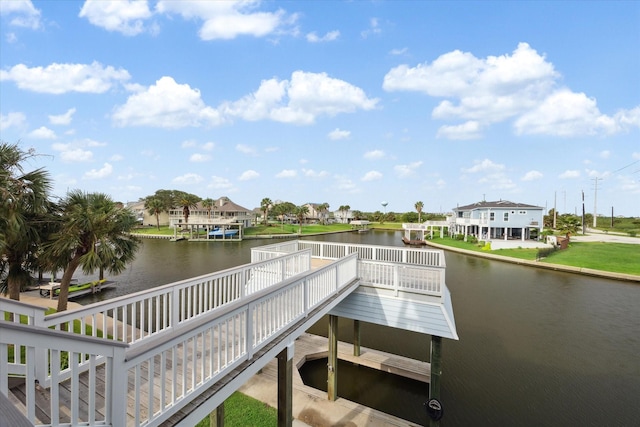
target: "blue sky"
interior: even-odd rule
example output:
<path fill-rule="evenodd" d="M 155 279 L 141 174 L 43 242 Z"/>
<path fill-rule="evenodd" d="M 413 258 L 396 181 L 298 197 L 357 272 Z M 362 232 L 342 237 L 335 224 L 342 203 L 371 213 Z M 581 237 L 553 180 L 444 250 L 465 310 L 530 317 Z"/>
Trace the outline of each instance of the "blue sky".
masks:
<path fill-rule="evenodd" d="M 68 189 L 105 192 L 120 202 L 135 201 L 160 189 L 177 189 L 212 198 L 227 196 L 244 207 L 255 208 L 264 197 L 298 204 L 328 202 L 333 211 L 343 204 L 362 211 L 382 211 L 381 202 L 388 202 L 387 211 L 407 212 L 422 200 L 427 212 L 439 212 L 478 201 L 505 199 L 580 214 L 582 190 L 587 212 L 611 215 L 640 216 L 640 1 L 602 1 L 496 2 L 480 1 L 33 1 L 0 0 L 0 139 L 44 154 L 28 166 L 47 168 L 55 181 L 54 193 L 62 197 Z"/>

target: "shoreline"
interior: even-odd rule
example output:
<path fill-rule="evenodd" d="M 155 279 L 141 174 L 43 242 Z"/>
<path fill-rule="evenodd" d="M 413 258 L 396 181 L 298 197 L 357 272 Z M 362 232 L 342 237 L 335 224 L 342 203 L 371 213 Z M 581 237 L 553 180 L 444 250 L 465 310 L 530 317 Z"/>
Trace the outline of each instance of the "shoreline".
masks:
<path fill-rule="evenodd" d="M 522 259 L 467 250 L 434 243 L 426 240 L 427 246 L 433 247 L 444 250 L 460 253 L 467 255 L 515 264 L 536 268 L 587 275 L 594 277 L 599 277 L 616 280 L 640 283 L 640 275 L 635 275 L 624 273 L 611 272 L 587 268 L 562 265 Z"/>

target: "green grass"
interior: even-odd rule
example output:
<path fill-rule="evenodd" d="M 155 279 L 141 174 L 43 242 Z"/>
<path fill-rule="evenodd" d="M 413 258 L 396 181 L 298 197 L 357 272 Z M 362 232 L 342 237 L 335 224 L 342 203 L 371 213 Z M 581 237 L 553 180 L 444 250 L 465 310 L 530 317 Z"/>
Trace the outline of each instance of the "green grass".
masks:
<path fill-rule="evenodd" d="M 544 258 L 541 262 L 620 273 L 640 275 L 640 244 L 630 244 L 595 242 L 572 242 L 568 249 L 555 251 L 549 257 Z M 484 251 L 480 245 L 448 238 L 433 238 L 432 242 L 443 245 L 488 254 L 511 257 L 528 260 L 535 260 L 537 255 L 537 249 L 503 249 L 491 251 Z"/>
<path fill-rule="evenodd" d="M 174 236 L 174 228 L 164 225 L 166 226 L 160 226 L 160 229 L 154 226 L 152 227 L 140 227 L 133 230 L 133 234 L 140 234 L 161 235 L 165 235 Z"/>
<path fill-rule="evenodd" d="M 542 261 L 544 262 L 614 272 L 629 274 L 640 275 L 640 245 L 634 244 L 608 243 L 602 242 L 572 242 L 567 250 L 556 251 L 547 258 Z"/>
<path fill-rule="evenodd" d="M 271 427 L 277 425 L 277 410 L 260 401 L 238 392 L 234 392 L 224 403 L 224 425 L 227 427 Z M 207 427 L 210 425 L 208 416 L 195 426 L 200 427 Z"/>

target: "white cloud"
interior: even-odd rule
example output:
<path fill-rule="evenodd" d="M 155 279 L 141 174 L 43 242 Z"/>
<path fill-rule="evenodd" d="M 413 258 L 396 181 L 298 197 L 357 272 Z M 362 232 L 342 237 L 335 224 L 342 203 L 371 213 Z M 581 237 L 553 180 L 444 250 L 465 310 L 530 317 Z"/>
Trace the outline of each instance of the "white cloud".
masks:
<path fill-rule="evenodd" d="M 151 17 L 152 13 L 149 8 L 147 0 L 87 0 L 84 4 L 79 14 L 79 17 L 88 19 L 90 23 L 96 26 L 101 27 L 109 31 L 119 32 L 128 36 L 133 36 L 145 31 L 144 21 Z"/>
<path fill-rule="evenodd" d="M 186 173 L 186 174 L 173 178 L 172 182 L 174 183 L 181 184 L 195 184 L 199 183 L 203 181 L 203 177 L 198 174 L 194 173 Z"/>
<path fill-rule="evenodd" d="M 439 128 L 437 134 L 437 138 L 445 138 L 453 140 L 467 140 L 480 138 L 482 136 L 480 123 L 477 121 L 468 121 L 459 125 L 444 125 Z"/>
<path fill-rule="evenodd" d="M 284 33 L 297 19 L 296 15 L 288 15 L 281 9 L 274 12 L 263 12 L 255 10 L 261 3 L 255 0 L 245 1 L 163 1 L 158 2 L 156 9 L 159 13 L 178 14 L 187 20 L 199 20 L 204 21 L 199 31 L 199 35 L 202 40 L 231 39 L 244 35 L 260 37 L 275 33 Z"/>
<path fill-rule="evenodd" d="M 23 64 L 18 64 L 6 70 L 0 70 L 0 81 L 14 81 L 20 89 L 41 93 L 60 94 L 69 92 L 90 93 L 103 93 L 112 88 L 115 84 L 124 82 L 130 78 L 129 72 L 121 68 L 116 70 L 112 65 L 106 67 L 95 61 L 91 64 L 62 64 L 54 63 L 46 67 L 29 67 Z"/>
<path fill-rule="evenodd" d="M 211 157 L 210 155 L 198 153 L 195 153 L 190 156 L 189 160 L 192 162 L 198 163 L 210 161 Z"/>
<path fill-rule="evenodd" d="M 633 152 L 631 156 L 633 159 L 640 160 L 640 152 Z"/>
<path fill-rule="evenodd" d="M 56 139 L 56 135 L 54 131 L 43 126 L 30 132 L 29 135 L 30 138 L 39 139 Z"/>
<path fill-rule="evenodd" d="M 351 135 L 351 132 L 346 130 L 342 130 L 338 128 L 336 128 L 328 134 L 329 139 L 333 140 L 337 140 L 346 139 Z"/>
<path fill-rule="evenodd" d="M 181 148 L 192 148 L 197 146 L 197 142 L 194 140 L 186 140 L 181 143 Z"/>
<path fill-rule="evenodd" d="M 173 78 L 164 76 L 145 91 L 131 95 L 124 105 L 117 107 L 112 117 L 114 122 L 119 126 L 147 126 L 165 128 L 180 128 L 188 126 L 196 127 L 202 125 L 217 125 L 223 122 L 218 111 L 205 105 L 198 89 L 193 89 L 187 84 L 177 84 Z"/>
<path fill-rule="evenodd" d="M 294 71 L 290 81 L 285 80 L 281 81 L 274 78 L 262 81 L 257 91 L 237 101 L 223 104 L 219 109 L 228 115 L 250 121 L 268 119 L 280 122 L 299 124 L 313 124 L 317 117 L 324 115 L 331 117 L 341 113 L 350 113 L 360 110 L 370 110 L 376 108 L 379 99 L 369 99 L 363 90 L 344 81 L 330 77 L 325 73 L 312 73 L 301 71 Z"/>
<path fill-rule="evenodd" d="M 89 171 L 84 174 L 83 179 L 100 179 L 105 178 L 111 175 L 113 171 L 112 165 L 108 163 L 104 163 L 103 167 L 100 169 L 93 169 Z"/>
<path fill-rule="evenodd" d="M 283 170 L 275 175 L 278 178 L 294 178 L 297 176 L 297 172 L 294 170 Z"/>
<path fill-rule="evenodd" d="M 312 178 L 324 178 L 330 175 L 329 172 L 325 171 L 320 171 L 318 172 L 312 169 L 303 169 L 302 171 L 304 175 L 304 176 Z"/>
<path fill-rule="evenodd" d="M 334 41 L 338 39 L 340 35 L 340 31 L 336 30 L 328 32 L 324 35 L 325 36 L 320 37 L 314 32 L 308 33 L 306 36 L 307 41 L 313 43 L 325 42 L 330 41 Z"/>
<path fill-rule="evenodd" d="M 364 30 L 360 33 L 362 38 L 366 38 L 370 36 L 376 34 L 374 35 L 380 34 L 382 30 L 379 26 L 379 22 L 378 18 L 374 18 L 376 17 L 370 19 L 370 25 L 368 29 Z"/>
<path fill-rule="evenodd" d="M 341 193 L 354 194 L 360 192 L 357 186 L 352 180 L 347 177 L 343 176 L 336 176 L 336 190 Z"/>
<path fill-rule="evenodd" d="M 75 107 L 70 109 L 67 112 L 61 115 L 49 115 L 48 117 L 51 124 L 56 125 L 68 125 L 71 123 L 73 115 L 76 111 Z"/>
<path fill-rule="evenodd" d="M 225 191 L 230 192 L 234 190 L 234 185 L 227 179 L 222 177 L 216 176 L 212 176 L 210 182 L 207 186 L 207 188 L 217 190 L 221 190 Z"/>
<path fill-rule="evenodd" d="M 118 154 L 113 154 L 109 159 L 109 160 L 114 161 L 120 161 L 124 160 L 124 157 L 122 155 Z"/>
<path fill-rule="evenodd" d="M 382 179 L 383 175 L 379 172 L 374 170 L 370 171 L 368 171 L 361 179 L 361 180 L 366 182 L 371 181 Z"/>
<path fill-rule="evenodd" d="M 381 150 L 376 149 L 376 150 L 369 151 L 365 153 L 363 157 L 366 159 L 371 160 L 376 160 L 381 159 L 385 157 L 385 151 Z"/>
<path fill-rule="evenodd" d="M 612 134 L 620 132 L 628 127 L 627 123 L 633 123 L 633 120 L 625 122 L 620 119 L 632 117 L 632 114 L 619 113 L 615 118 L 602 114 L 597 107 L 595 99 L 589 98 L 583 93 L 574 93 L 565 88 L 551 94 L 535 108 L 518 118 L 514 125 L 517 134 L 536 134 L 551 135 L 567 137 L 603 134 Z"/>
<path fill-rule="evenodd" d="M 257 172 L 253 170 L 247 170 L 242 173 L 238 179 L 240 181 L 247 181 L 259 178 L 260 174 Z"/>
<path fill-rule="evenodd" d="M 19 112 L 11 112 L 6 115 L 0 113 L 0 130 L 5 130 L 12 127 L 19 128 L 26 126 L 26 117 L 23 113 Z"/>
<path fill-rule="evenodd" d="M 463 172 L 467 173 L 490 172 L 496 172 L 505 170 L 505 165 L 495 163 L 488 159 L 484 159 L 481 161 L 474 161 L 474 166 L 467 169 L 463 169 Z"/>
<path fill-rule="evenodd" d="M 35 30 L 40 28 L 41 24 L 40 20 L 41 12 L 33 6 L 31 0 L 22 0 L 18 1 L 15 0 L 11 1 L 0 1 L 0 16 L 7 16 L 11 15 L 10 25 L 27 28 Z"/>
<path fill-rule="evenodd" d="M 212 151 L 215 147 L 215 143 L 213 142 L 206 142 L 208 143 L 204 143 L 201 148 L 206 151 Z"/>
<path fill-rule="evenodd" d="M 414 175 L 416 171 L 423 163 L 422 161 L 417 161 L 409 164 L 403 165 L 395 165 L 394 169 L 400 178 L 405 178 Z"/>
<path fill-rule="evenodd" d="M 389 53 L 389 54 L 394 55 L 403 55 L 407 53 L 408 52 L 408 48 L 406 47 L 402 48 L 400 48 L 392 49 Z"/>
<path fill-rule="evenodd" d="M 576 170 L 568 170 L 559 175 L 560 180 L 561 179 L 572 179 L 579 178 L 581 174 L 580 175 L 580 171 Z"/>
<path fill-rule="evenodd" d="M 608 159 L 610 157 L 611 153 L 609 150 L 604 150 L 600 152 L 599 156 L 604 159 Z"/>
<path fill-rule="evenodd" d="M 60 157 L 62 161 L 66 163 L 85 162 L 89 162 L 93 160 L 93 152 L 82 148 L 84 145 L 80 143 L 72 144 L 55 143 L 51 146 L 53 150 L 60 152 Z"/>
<path fill-rule="evenodd" d="M 543 175 L 542 173 L 536 170 L 530 170 L 532 171 L 528 171 L 522 178 L 522 181 L 532 181 L 540 179 L 544 176 Z"/>
<path fill-rule="evenodd" d="M 612 116 L 602 114 L 597 107 L 596 101 L 582 93 L 575 93 L 566 88 L 557 89 L 557 83 L 561 77 L 552 64 L 526 43 L 521 43 L 510 55 L 492 56 L 478 58 L 470 53 L 457 50 L 442 55 L 432 62 L 411 67 L 405 64 L 393 68 L 384 76 L 383 89 L 389 91 L 418 91 L 433 97 L 447 97 L 432 110 L 432 118 L 446 120 L 464 119 L 468 121 L 461 125 L 441 126 L 437 136 L 452 139 L 468 139 L 480 137 L 483 130 L 493 123 L 514 119 L 514 130 L 516 134 L 541 134 L 567 137 L 585 135 L 605 135 L 627 131 L 640 126 L 640 106 L 618 112 Z"/>
<path fill-rule="evenodd" d="M 255 148 L 248 146 L 244 144 L 237 144 L 236 146 L 236 150 L 244 154 L 255 156 L 257 153 Z"/>

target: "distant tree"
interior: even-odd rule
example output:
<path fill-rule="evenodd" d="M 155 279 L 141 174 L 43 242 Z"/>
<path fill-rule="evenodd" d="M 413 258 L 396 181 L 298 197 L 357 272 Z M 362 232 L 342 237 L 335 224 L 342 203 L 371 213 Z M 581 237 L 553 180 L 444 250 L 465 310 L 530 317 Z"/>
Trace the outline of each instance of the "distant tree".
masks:
<path fill-rule="evenodd" d="M 343 221 L 344 223 L 348 222 L 347 219 L 347 215 L 351 208 L 349 205 L 341 205 L 339 208 L 340 213 L 341 211 Z"/>
<path fill-rule="evenodd" d="M 25 173 L 23 164 L 37 155 L 33 150 L 24 151 L 16 144 L 0 142 L 0 275 L 3 291 L 9 293 L 9 298 L 19 301 L 21 289 L 31 281 L 30 269 L 37 261 L 36 255 L 40 242 L 44 239 L 47 228 L 47 218 L 53 207 L 48 198 L 51 186 L 50 174 L 41 168 Z"/>
<path fill-rule="evenodd" d="M 358 210 L 353 210 L 352 213 L 353 219 L 358 220 L 363 219 L 364 217 L 364 213 Z"/>
<path fill-rule="evenodd" d="M 415 203 L 415 208 L 418 213 L 418 223 L 422 222 L 421 221 L 421 217 L 422 211 L 424 207 L 424 203 L 421 201 L 419 201 Z"/>
<path fill-rule="evenodd" d="M 321 224 L 326 225 L 327 213 L 330 207 L 329 203 L 325 202 L 318 206 L 318 210 L 320 213 Z"/>
<path fill-rule="evenodd" d="M 263 222 L 264 224 L 268 224 L 268 217 L 269 211 L 273 203 L 270 198 L 263 198 L 261 202 L 261 210 L 263 211 L 264 215 Z"/>
<path fill-rule="evenodd" d="M 140 241 L 129 233 L 136 226 L 136 217 L 130 210 L 117 208 L 109 196 L 101 193 L 86 193 L 76 190 L 69 193 L 60 203 L 61 214 L 56 225 L 56 232 L 52 233 L 49 240 L 44 244 L 42 257 L 52 270 L 63 269 L 57 308 L 58 312 L 67 310 L 69 287 L 72 277 L 77 268 L 81 267 L 85 274 L 92 274 L 96 269 L 105 268 L 111 273 L 118 274 L 123 271 L 127 263 L 133 260 Z"/>
<path fill-rule="evenodd" d="M 190 210 L 196 208 L 198 203 L 201 199 L 197 196 L 192 194 L 182 192 L 182 193 L 177 195 L 177 206 L 182 207 L 183 215 L 185 220 L 185 224 L 188 223 L 188 219 L 190 214 Z"/>
<path fill-rule="evenodd" d="M 212 218 L 211 217 L 211 210 L 214 208 L 215 204 L 215 200 L 214 200 L 211 198 L 204 198 L 206 199 L 202 200 L 202 206 L 207 210 L 208 214 L 208 219 Z"/>
<path fill-rule="evenodd" d="M 419 218 L 418 213 L 411 211 L 403 214 L 402 215 L 401 220 L 402 218 L 402 222 L 408 223 L 412 223 L 419 222 L 418 219 Z"/>
<path fill-rule="evenodd" d="M 166 211 L 165 203 L 159 198 L 154 197 L 150 197 L 145 199 L 144 206 L 148 213 L 156 218 L 157 227 L 158 231 L 160 229 L 159 222 L 159 215 Z"/>
<path fill-rule="evenodd" d="M 557 229 L 564 234 L 568 233 L 572 234 L 576 234 L 581 228 L 582 224 L 580 217 L 574 215 L 568 214 L 561 214 L 557 219 Z"/>
<path fill-rule="evenodd" d="M 307 205 L 303 205 L 301 206 L 297 206 L 294 211 L 294 213 L 298 221 L 299 229 L 299 233 L 303 232 L 302 231 L 302 224 L 306 217 L 309 213 L 309 209 Z"/>

